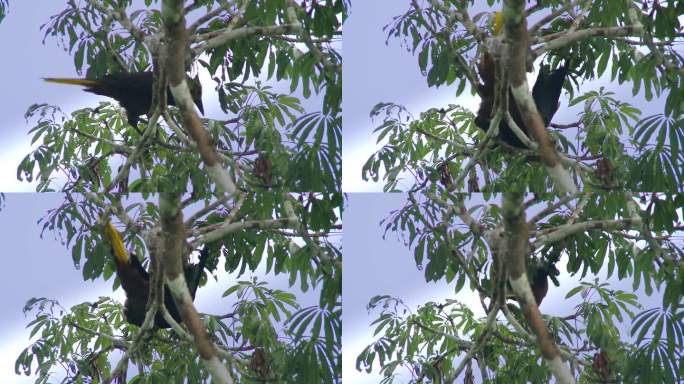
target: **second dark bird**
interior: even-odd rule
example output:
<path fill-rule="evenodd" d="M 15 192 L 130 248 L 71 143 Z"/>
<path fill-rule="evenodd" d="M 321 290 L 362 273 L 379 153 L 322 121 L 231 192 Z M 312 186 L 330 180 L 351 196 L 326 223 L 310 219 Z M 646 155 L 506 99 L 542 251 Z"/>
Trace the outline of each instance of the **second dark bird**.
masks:
<path fill-rule="evenodd" d="M 539 113 L 546 127 L 550 124 L 551 120 L 558 109 L 560 96 L 565 79 L 568 72 L 568 66 L 567 63 L 552 72 L 548 65 L 541 65 L 538 76 L 533 87 L 532 95 Z M 475 121 L 476 126 L 485 131 L 489 130 L 494 100 L 494 84 L 495 80 L 494 69 L 494 62 L 489 54 L 485 53 L 479 66 L 479 72 L 483 83 L 477 88 L 482 100 Z M 517 148 L 527 148 L 518 138 L 505 121 L 502 121 L 499 126 L 499 138 L 506 143 Z M 529 138 L 534 141 L 524 123 L 516 106 L 511 93 L 509 91 L 509 110 L 514 121 Z"/>
<path fill-rule="evenodd" d="M 557 278 L 560 272 L 556 267 L 554 263 L 537 261 L 529 264 L 527 270 L 528 277 L 533 295 L 537 304 L 540 305 L 547 294 L 549 289 L 549 278 L 557 287 L 559 284 Z"/>
<path fill-rule="evenodd" d="M 136 128 L 140 115 L 147 114 L 151 106 L 152 100 L 153 72 L 136 72 L 134 73 L 118 73 L 106 75 L 97 79 L 65 78 L 43 78 L 47 82 L 71 85 L 77 85 L 85 87 L 84 91 L 112 98 L 118 101 L 126 111 L 129 124 Z M 202 92 L 200 83 L 197 77 L 188 80 L 191 94 L 194 102 L 202 114 L 204 114 L 201 96 Z M 175 101 L 169 89 L 167 89 L 167 99 L 168 105 L 176 106 Z"/>

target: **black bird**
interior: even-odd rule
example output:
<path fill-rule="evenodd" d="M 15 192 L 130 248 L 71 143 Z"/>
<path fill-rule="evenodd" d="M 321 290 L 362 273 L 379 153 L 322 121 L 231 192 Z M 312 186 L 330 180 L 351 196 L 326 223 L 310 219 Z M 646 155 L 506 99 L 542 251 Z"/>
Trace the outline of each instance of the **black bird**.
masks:
<path fill-rule="evenodd" d="M 559 106 L 560 95 L 568 70 L 567 61 L 563 66 L 553 71 L 546 65 L 542 65 L 532 91 L 532 95 L 538 110 L 544 123 L 547 128 Z M 485 54 L 479 68 L 483 82 L 478 89 L 482 100 L 474 124 L 486 132 L 489 128 L 493 106 L 494 92 L 494 64 L 489 54 Z M 501 121 L 499 128 L 499 138 L 506 143 L 517 148 L 527 148 L 518 138 L 505 121 Z M 509 92 L 509 106 L 511 115 L 518 126 L 529 137 L 528 131 L 521 118 L 512 96 Z"/>
<path fill-rule="evenodd" d="M 549 286 L 548 280 L 551 279 L 554 285 L 558 286 L 559 284 L 557 277 L 560 273 L 553 262 L 543 261 L 533 261 L 528 264 L 527 273 L 533 295 L 537 304 L 539 306 L 548 292 Z"/>
<path fill-rule="evenodd" d="M 110 247 L 116 264 L 117 275 L 126 294 L 126 301 L 124 305 L 124 314 L 128 322 L 141 327 L 146 313 L 146 307 L 150 289 L 149 274 L 141 264 L 136 255 L 126 251 L 121 236 L 111 222 L 107 221 L 104 230 L 104 236 Z M 200 252 L 198 265 L 190 265 L 185 268 L 185 276 L 193 301 L 209 254 L 209 248 L 205 246 Z M 168 287 L 164 284 L 164 304 L 173 319 L 180 324 L 182 320 Z M 169 328 L 170 326 L 158 311 L 155 317 L 155 323 L 158 328 Z"/>
<path fill-rule="evenodd" d="M 123 72 L 106 75 L 98 79 L 64 78 L 44 78 L 45 82 L 84 86 L 84 91 L 112 98 L 118 101 L 126 111 L 130 126 L 136 127 L 140 115 L 147 114 L 151 106 L 152 96 L 153 72 L 143 72 L 127 73 Z M 201 85 L 197 77 L 188 81 L 193 100 L 202 114 L 204 114 L 201 96 Z M 167 99 L 168 105 L 176 105 L 170 89 L 167 89 Z"/>
<path fill-rule="evenodd" d="M 564 65 L 551 72 L 549 65 L 541 65 L 539 73 L 534 85 L 532 93 L 536 106 L 544 122 L 545 126 L 548 126 L 559 107 L 559 101 L 562 90 L 568 71 L 567 61 Z"/>
<path fill-rule="evenodd" d="M 557 278 L 560 274 L 560 272 L 553 261 L 548 261 L 532 260 L 527 262 L 526 274 L 535 300 L 538 306 L 540 305 L 547 294 L 549 289 L 549 281 L 550 279 L 555 286 L 559 286 L 559 282 Z M 508 286 L 508 298 L 518 301 L 518 299 L 513 291 L 511 286 L 507 282 Z"/>

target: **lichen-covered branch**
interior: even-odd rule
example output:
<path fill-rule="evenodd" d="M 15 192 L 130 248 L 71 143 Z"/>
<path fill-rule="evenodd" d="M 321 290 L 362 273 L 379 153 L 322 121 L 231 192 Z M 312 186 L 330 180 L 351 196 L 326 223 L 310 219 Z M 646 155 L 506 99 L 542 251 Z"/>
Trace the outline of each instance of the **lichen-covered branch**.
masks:
<path fill-rule="evenodd" d="M 227 368 L 221 361 L 217 350 L 210 338 L 205 326 L 193 304 L 193 300 L 184 277 L 182 260 L 185 247 L 186 229 L 183 223 L 180 195 L 176 193 L 161 193 L 159 201 L 162 243 L 163 247 L 158 255 L 150 255 L 161 260 L 167 284 L 184 323 L 192 335 L 200 356 L 216 382 L 230 384 L 234 382 Z"/>
<path fill-rule="evenodd" d="M 183 124 L 197 144 L 200 155 L 207 169 L 208 173 L 221 192 L 232 195 L 238 192 L 231 170 L 223 168 L 218 155 L 212 145 L 210 136 L 203 127 L 196 111 L 186 79 L 185 70 L 185 61 L 188 50 L 188 35 L 185 25 L 185 19 L 181 1 L 164 1 L 162 9 L 162 16 L 167 43 L 164 66 L 166 66 L 169 82 L 169 87 L 176 103 L 180 109 L 183 117 Z"/>
<path fill-rule="evenodd" d="M 542 356 L 549 366 L 558 383 L 567 384 L 574 384 L 575 380 L 570 370 L 563 362 L 560 355 L 560 351 L 549 332 L 532 292 L 526 269 L 527 242 L 529 237 L 525 216 L 523 200 L 523 194 L 519 192 L 506 192 L 503 196 L 502 206 L 503 210 L 506 250 L 504 254 L 508 281 L 515 294 L 519 298 L 525 318 L 536 337 Z"/>
<path fill-rule="evenodd" d="M 529 44 L 529 37 L 523 1 L 509 1 L 504 3 L 503 12 L 506 40 L 508 47 L 506 65 L 506 71 L 509 75 L 511 92 L 525 125 L 539 146 L 539 153 L 546 168 L 558 191 L 562 193 L 575 193 L 577 189 L 570 173 L 564 168 L 550 135 L 538 111 L 526 80 L 526 67 Z"/>

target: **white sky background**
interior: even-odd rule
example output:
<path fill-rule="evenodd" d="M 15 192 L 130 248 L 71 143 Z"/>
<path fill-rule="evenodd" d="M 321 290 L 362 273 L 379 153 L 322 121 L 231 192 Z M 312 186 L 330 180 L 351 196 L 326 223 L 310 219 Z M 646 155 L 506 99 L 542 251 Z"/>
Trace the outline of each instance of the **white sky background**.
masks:
<path fill-rule="evenodd" d="M 387 41 L 387 32 L 382 29 L 396 16 L 404 14 L 409 7 L 410 1 L 385 0 L 363 1 L 353 1 L 350 17 L 345 25 L 343 40 L 345 48 L 343 101 L 344 111 L 343 188 L 346 192 L 382 192 L 382 184 L 362 181 L 361 169 L 370 156 L 382 146 L 376 144 L 376 135 L 372 133 L 382 120 L 371 121 L 369 114 L 373 106 L 381 102 L 393 102 L 405 106 L 415 118 L 421 112 L 433 107 L 441 107 L 450 104 L 459 104 L 476 113 L 480 101 L 478 96 L 471 96 L 468 87 L 459 97 L 455 99 L 456 85 L 429 88 L 425 77 L 421 75 L 417 57 L 407 50 L 401 39 L 392 37 Z M 650 102 L 645 102 L 643 88 L 637 96 L 632 95 L 631 83 L 620 86 L 610 81 L 610 62 L 602 78 L 586 81 L 580 84 L 581 92 L 598 89 L 602 86 L 616 92 L 615 98 L 629 103 L 642 110 L 642 117 L 661 112 L 665 98 L 659 100 L 655 98 Z M 583 103 L 568 109 L 568 94 L 564 91 L 561 96 L 560 106 L 552 122 L 565 124 L 577 121 L 577 114 L 582 111 Z M 482 1 L 470 12 L 471 16 L 486 9 L 486 2 Z M 530 90 L 536 78 L 536 73 L 527 73 Z M 399 183 L 400 187 L 406 189 L 408 183 Z M 538 19 L 538 15 L 530 21 Z"/>
<path fill-rule="evenodd" d="M 27 152 L 29 140 L 26 135 L 28 129 L 23 116 L 28 107 L 32 104 L 51 100 L 55 102 L 60 101 L 64 107 L 77 105 L 80 95 L 55 88 L 45 87 L 41 78 L 53 74 L 74 74 L 73 62 L 61 49 L 48 40 L 46 45 L 42 45 L 43 34 L 38 27 L 48 21 L 49 16 L 56 13 L 62 6 L 61 2 L 45 0 L 21 1 L 12 0 L 9 5 L 9 13 L 0 25 L 0 40 L 6 52 L 10 54 L 11 59 L 5 59 L 0 62 L 3 85 L 2 98 L 0 105 L 0 122 L 4 128 L 0 130 L 0 191 L 33 191 L 31 187 L 16 180 L 16 168 Z"/>
<path fill-rule="evenodd" d="M 407 52 L 398 39 L 390 39 L 388 46 L 383 26 L 408 8 L 408 1 L 386 0 L 354 0 L 350 16 L 344 27 L 344 57 L 343 120 L 344 126 L 343 179 L 345 192 L 380 191 L 382 187 L 361 181 L 361 167 L 376 148 L 372 131 L 375 125 L 369 118 L 370 109 L 378 102 L 389 101 L 406 105 L 411 113 L 416 114 L 431 107 L 457 103 L 476 111 L 480 100 L 466 92 L 455 100 L 455 87 L 428 88 L 424 77 L 420 74 L 416 57 Z M 411 250 L 405 247 L 390 233 L 385 241 L 378 222 L 403 203 L 404 195 L 350 193 L 345 213 L 344 258 L 343 373 L 346 383 L 378 383 L 378 376 L 367 376 L 354 369 L 356 356 L 371 339 L 370 323 L 378 314 L 368 315 L 364 307 L 372 296 L 382 294 L 400 296 L 412 307 L 424 302 L 453 296 L 453 288 L 445 283 L 425 283 L 423 272 L 416 269 Z M 49 233 L 41 240 L 36 221 L 61 201 L 61 195 L 8 194 L 5 208 L 0 213 L 0 235 L 5 246 L 5 266 L 0 284 L 4 311 L 0 319 L 0 327 L 9 335 L 0 346 L 0 383 L 29 383 L 14 376 L 14 360 L 27 342 L 28 333 L 23 326 L 30 321 L 22 316 L 21 309 L 29 297 L 47 296 L 59 300 L 65 307 L 111 293 L 111 281 L 83 282 L 80 271 L 73 269 L 69 251 Z M 33 191 L 34 187 L 16 181 L 16 167 L 29 150 L 28 128 L 23 115 L 30 104 L 42 102 L 60 105 L 65 112 L 110 99 L 83 92 L 80 88 L 43 83 L 41 77 L 76 77 L 72 58 L 50 38 L 42 45 L 43 34 L 38 27 L 63 8 L 63 2 L 47 0 L 10 0 L 9 16 L 0 25 L 0 37 L 5 51 L 11 53 L 11 60 L 2 60 L 3 90 L 0 115 L 4 129 L 0 129 L 0 191 Z M 573 284 L 563 285 L 559 289 L 552 285 L 541 311 L 566 314 L 570 307 L 563 297 Z M 211 300 L 231 282 L 224 280 L 217 286 L 210 278 L 210 285 L 199 290 L 196 303 L 201 311 L 212 312 Z M 203 78 L 204 90 L 203 100 L 207 117 L 225 118 L 219 107 L 211 82 Z M 567 123 L 576 121 L 576 110 L 567 109 L 567 95 L 564 94 L 554 122 Z M 632 97 L 630 88 L 619 89 L 618 97 L 640 107 L 642 94 Z M 608 78 L 584 84 L 583 89 L 595 89 L 610 82 Z M 302 101 L 309 112 L 320 108 L 320 102 Z M 650 112 L 644 108 L 644 114 L 659 112 L 663 107 L 659 106 Z M 286 289 L 287 285 L 276 282 L 271 286 Z M 120 289 L 113 297 L 124 300 Z"/>

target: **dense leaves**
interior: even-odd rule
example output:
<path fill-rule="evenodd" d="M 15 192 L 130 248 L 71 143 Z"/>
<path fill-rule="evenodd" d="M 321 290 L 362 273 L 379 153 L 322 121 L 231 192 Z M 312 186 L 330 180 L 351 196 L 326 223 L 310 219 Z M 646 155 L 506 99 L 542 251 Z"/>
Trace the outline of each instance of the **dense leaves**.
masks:
<path fill-rule="evenodd" d="M 567 305 L 544 304 L 541 311 L 552 310 L 554 315 L 544 315 L 544 319 L 564 358 L 582 367 L 575 373 L 579 383 L 613 379 L 619 382 L 646 382 L 646 378 L 670 382 L 681 373 L 684 353 L 682 318 L 684 244 L 681 240 L 684 223 L 682 196 L 644 193 L 629 199 L 622 193 L 580 195 L 561 201 L 553 195 L 532 195 L 525 201 L 531 233 L 527 265 L 551 263 L 561 270 L 561 277 L 548 290 L 564 292 Z M 373 323 L 375 339 L 357 358 L 357 369 L 369 372 L 379 368 L 385 382 L 438 382 L 464 376 L 463 363 L 494 383 L 538 381 L 547 382 L 550 376 L 517 304 L 509 300 L 503 315 L 488 328 L 487 324 L 492 299 L 497 293 L 497 257 L 492 248 L 503 219 L 501 207 L 493 201 L 497 196 L 453 194 L 447 195 L 432 194 L 426 189 L 409 195 L 406 203 L 383 221 L 387 235 L 395 234 L 413 250 L 416 266 L 424 274 L 426 281 L 445 281 L 451 283 L 454 293 L 468 292 L 481 297 L 482 307 L 469 307 L 457 300 L 424 303 L 414 310 L 398 298 L 376 295 L 367 307 L 378 315 Z M 489 328 L 490 336 L 480 345 L 480 335 Z M 635 212 L 639 220 L 631 222 Z"/>
<path fill-rule="evenodd" d="M 565 197 L 548 194 L 554 186 L 536 151 L 511 148 L 474 127 L 474 112 L 455 104 L 441 105 L 413 114 L 404 106 L 380 101 L 370 112 L 380 149 L 370 157 L 362 169 L 364 180 L 382 181 L 384 191 L 408 191 L 406 202 L 383 222 L 387 234 L 396 234 L 412 251 L 417 268 L 422 271 L 427 282 L 444 280 L 457 292 L 479 295 L 481 306 L 470 308 L 455 300 L 425 303 L 414 309 L 403 304 L 399 298 L 375 296 L 368 309 L 379 312 L 374 322 L 376 339 L 357 358 L 357 370 L 380 371 L 383 383 L 464 382 L 510 383 L 537 382 L 680 382 L 684 348 L 681 335 L 684 261 L 682 194 L 684 182 L 682 148 L 682 92 L 681 18 L 684 8 L 680 2 L 544 1 L 526 7 L 530 44 L 525 53 L 529 70 L 542 64 L 569 65 L 572 70 L 564 86 L 578 117 L 567 124 L 551 124 L 549 130 L 564 166 L 581 192 Z M 398 40 L 414 55 L 429 87 L 450 86 L 457 97 L 469 88 L 472 94 L 483 94 L 481 61 L 485 52 L 506 58 L 508 36 L 495 35 L 493 12 L 483 11 L 475 1 L 411 2 L 406 12 L 394 18 L 386 27 L 389 43 Z M 548 298 L 541 307 L 542 314 L 553 308 L 553 314 L 540 316 L 519 298 L 511 302 L 513 280 L 503 280 L 513 251 L 507 247 L 519 233 L 529 233 L 525 254 L 525 276 L 533 295 L 561 290 L 570 305 L 549 307 Z M 524 202 L 525 224 L 505 226 L 504 207 L 492 201 L 503 191 L 530 191 Z M 532 266 L 557 267 L 562 273 L 538 284 Z M 557 346 L 565 368 L 548 364 L 553 351 L 541 344 Z M 600 76 L 612 82 L 605 86 L 593 86 Z M 502 5 L 492 0 L 486 3 L 497 12 Z M 551 335 L 546 339 L 538 331 L 545 327 Z M 506 233 L 511 226 L 520 232 Z"/>
<path fill-rule="evenodd" d="M 9 10 L 8 1 L 10 0 L 0 0 L 0 22 L 2 22 L 6 16 Z"/>
<path fill-rule="evenodd" d="M 579 2 L 581 20 L 561 11 L 563 2 L 543 2 L 529 9 L 532 15 L 546 15 L 555 10 L 559 16 L 538 25 L 528 21 L 532 34 L 528 62 L 549 63 L 554 67 L 568 62 L 572 70 L 565 87 L 571 97 L 569 107 L 584 105 L 576 120 L 550 130 L 558 148 L 565 156 L 563 163 L 573 174 L 579 188 L 599 191 L 626 188 L 639 191 L 681 192 L 684 184 L 682 147 L 684 103 L 680 91 L 684 75 L 680 69 L 684 60 L 677 48 L 682 41 L 679 16 L 684 10 L 681 3 L 662 5 L 657 2 L 597 2 Z M 362 170 L 364 179 L 383 180 L 384 191 L 409 190 L 439 183 L 438 170 L 446 168 L 453 179 L 449 189 L 463 191 L 503 191 L 510 185 L 526 184 L 532 191 L 547 192 L 551 185 L 548 174 L 528 168 L 535 165 L 534 151 L 509 150 L 501 145 L 487 148 L 475 147 L 484 140 L 484 133 L 476 129 L 472 122 L 473 114 L 457 105 L 439 105 L 412 117 L 402 106 L 379 102 L 371 112 L 371 116 L 377 123 L 377 142 L 383 145 L 368 161 Z M 389 42 L 399 39 L 416 58 L 428 86 L 452 86 L 456 97 L 469 88 L 474 95 L 481 81 L 477 66 L 484 52 L 491 50 L 491 13 L 468 9 L 468 2 L 449 2 L 443 5 L 433 2 L 427 2 L 420 6 L 412 4 L 405 13 L 394 18 L 386 27 Z M 603 28 L 626 28 L 628 37 L 612 36 L 571 39 L 568 43 L 558 42 L 575 31 L 588 32 Z M 611 90 L 585 91 L 592 83 L 610 69 Z M 639 105 L 638 98 L 617 98 L 613 90 L 623 90 L 631 85 L 632 95 L 652 102 L 649 106 Z M 637 21 L 643 25 L 643 32 L 629 29 Z M 469 160 L 479 154 L 474 163 L 466 169 Z M 554 50 L 544 47 L 554 44 Z"/>
<path fill-rule="evenodd" d="M 231 312 L 222 318 L 208 315 L 204 319 L 209 330 L 221 345 L 236 350 L 235 361 L 254 361 L 254 354 L 263 354 L 263 365 L 238 364 L 242 383 L 260 383 L 264 379 L 286 383 L 299 383 L 302 376 L 317 373 L 319 382 L 335 382 L 334 366 L 339 342 L 335 343 L 335 335 L 330 335 L 330 343 L 321 343 L 324 337 L 312 332 L 292 332 L 285 324 L 288 318 L 311 309 L 300 309 L 293 294 L 267 287 L 266 283 L 253 281 L 237 281 L 223 296 L 236 296 Z M 28 374 L 35 370 L 39 375 L 37 382 L 48 382 L 50 374 L 49 367 L 59 364 L 67 367 L 66 378 L 76 382 L 84 377 L 96 377 L 112 369 L 112 363 L 106 358 L 109 351 L 116 350 L 125 351 L 126 341 L 124 337 L 134 331 L 134 327 L 125 323 L 120 304 L 104 297 L 95 302 L 79 304 L 68 311 L 52 300 L 38 298 L 28 302 L 24 311 L 37 317 L 28 325 L 32 334 L 41 336 L 22 352 L 16 362 L 15 371 Z M 179 340 L 176 335 L 163 331 L 164 335 L 145 344 L 145 349 L 138 352 L 140 361 L 149 364 L 155 361 L 153 370 L 135 373 L 128 382 L 182 382 L 181 378 L 198 382 L 209 379 L 202 368 L 192 340 Z M 317 348 L 328 358 L 321 368 L 317 359 L 305 361 L 310 346 Z M 332 314 L 325 324 L 326 333 L 340 326 L 328 323 L 338 321 L 340 314 Z M 293 345 L 286 341 L 293 337 L 298 342 Z M 113 336 L 117 330 L 124 330 L 121 335 Z"/>
<path fill-rule="evenodd" d="M 299 306 L 292 293 L 268 289 L 262 281 L 238 281 L 224 293 L 224 297 L 237 293 L 236 305 L 228 317 L 233 325 L 221 323 L 220 318 L 207 315 L 208 327 L 227 347 L 250 346 L 248 352 L 258 347 L 274 353 L 271 362 L 275 377 L 297 377 L 315 372 L 331 379 L 323 382 L 334 382 L 339 371 L 341 274 L 333 261 L 341 259 L 338 241 L 323 239 L 318 243 L 301 246 L 295 243 L 298 234 L 277 228 L 236 231 L 206 245 L 212 255 L 207 264 L 208 269 L 216 272 L 223 270 L 237 277 L 255 272 L 265 266 L 265 271 L 274 275 L 289 274 L 290 285 L 296 285 L 304 292 L 314 289 L 319 293 L 319 307 L 310 307 L 297 312 Z M 112 258 L 104 240 L 97 221 L 101 214 L 102 201 L 81 200 L 71 197 L 72 202 L 65 201 L 63 205 L 49 212 L 42 222 L 43 231 L 60 233 L 66 246 L 70 248 L 74 265 L 81 266 L 84 279 L 111 278 L 115 272 Z M 318 194 L 312 194 L 302 198 L 301 205 L 295 212 L 302 222 L 312 222 L 311 230 L 334 233 L 340 217 L 331 214 L 340 203 L 341 196 L 326 197 Z M 74 312 L 54 319 L 55 333 L 72 323 L 87 326 L 101 319 L 119 319 L 109 323 L 106 335 L 112 335 L 122 328 L 130 328 L 122 317 L 120 306 L 99 306 L 97 312 Z M 127 204 L 124 209 L 135 219 L 139 229 L 127 232 L 124 239 L 128 249 L 138 254 L 146 254 L 141 228 L 154 224 L 159 216 L 157 205 L 151 201 L 140 201 Z M 245 198 L 239 211 L 232 212 L 248 220 L 269 219 L 282 220 L 277 212 L 274 217 L 272 210 L 278 196 L 267 191 Z M 203 233 L 224 223 L 229 212 L 219 209 L 190 228 L 191 233 Z M 319 311 L 318 328 L 310 331 L 298 321 Z M 289 345 L 282 340 L 287 324 L 291 329 L 294 345 Z M 297 356 L 300 372 L 291 372 L 293 363 L 281 360 Z M 250 332 L 234 330 L 237 321 L 244 327 L 251 327 Z M 324 360 L 304 355 L 307 351 L 325 356 Z M 285 216 L 285 207 L 275 210 Z M 53 360 L 46 362 L 46 367 L 54 364 Z M 288 352 L 293 347 L 298 353 Z M 93 336 L 87 333 L 82 338 Z M 30 355 L 22 359 L 33 359 Z"/>
<path fill-rule="evenodd" d="M 220 164 L 212 172 L 178 108 L 169 107 L 159 120 L 150 121 L 153 113 L 136 128 L 129 125 L 119 106 L 106 102 L 67 113 L 58 106 L 36 103 L 25 113 L 34 150 L 24 158 L 17 170 L 18 179 L 37 181 L 37 192 L 58 191 L 64 193 L 64 201 L 41 219 L 42 230 L 59 236 L 85 279 L 112 279 L 115 289 L 119 284 L 109 248 L 102 235 L 102 220 L 112 218 L 123 235 L 125 247 L 150 269 L 149 234 L 160 226 L 159 191 L 180 193 L 187 239 L 184 254 L 191 263 L 201 249 L 208 252 L 206 271 L 201 271 L 200 290 L 209 277 L 229 280 L 224 296 L 228 313 L 201 315 L 223 362 L 235 382 L 334 383 L 341 381 L 341 145 L 341 23 L 346 19 L 347 3 L 341 0 L 307 2 L 202 0 L 185 3 L 188 48 L 182 54 L 189 74 L 203 74 L 205 106 L 218 104 L 225 117 L 200 120 Z M 74 382 L 101 382 L 123 372 L 117 364 L 129 364 L 129 382 L 208 382 L 208 375 L 193 341 L 172 330 L 157 330 L 141 350 L 129 351 L 139 329 L 124 322 L 119 304 L 103 298 L 95 306 L 85 303 L 66 310 L 47 298 L 29 301 L 26 310 L 37 318 L 30 325 L 35 338 L 17 361 L 17 372 L 36 375 L 38 382 L 48 382 L 55 374 Z M 133 9 L 134 1 L 99 1 L 69 2 L 42 27 L 46 39 L 54 39 L 73 55 L 76 72 L 90 78 L 114 72 L 160 69 L 159 43 L 165 43 L 161 1 L 145 0 L 145 8 Z M 270 288 L 250 275 L 284 276 L 292 292 Z M 226 196 L 216 180 L 227 176 L 237 185 L 234 193 Z"/>

